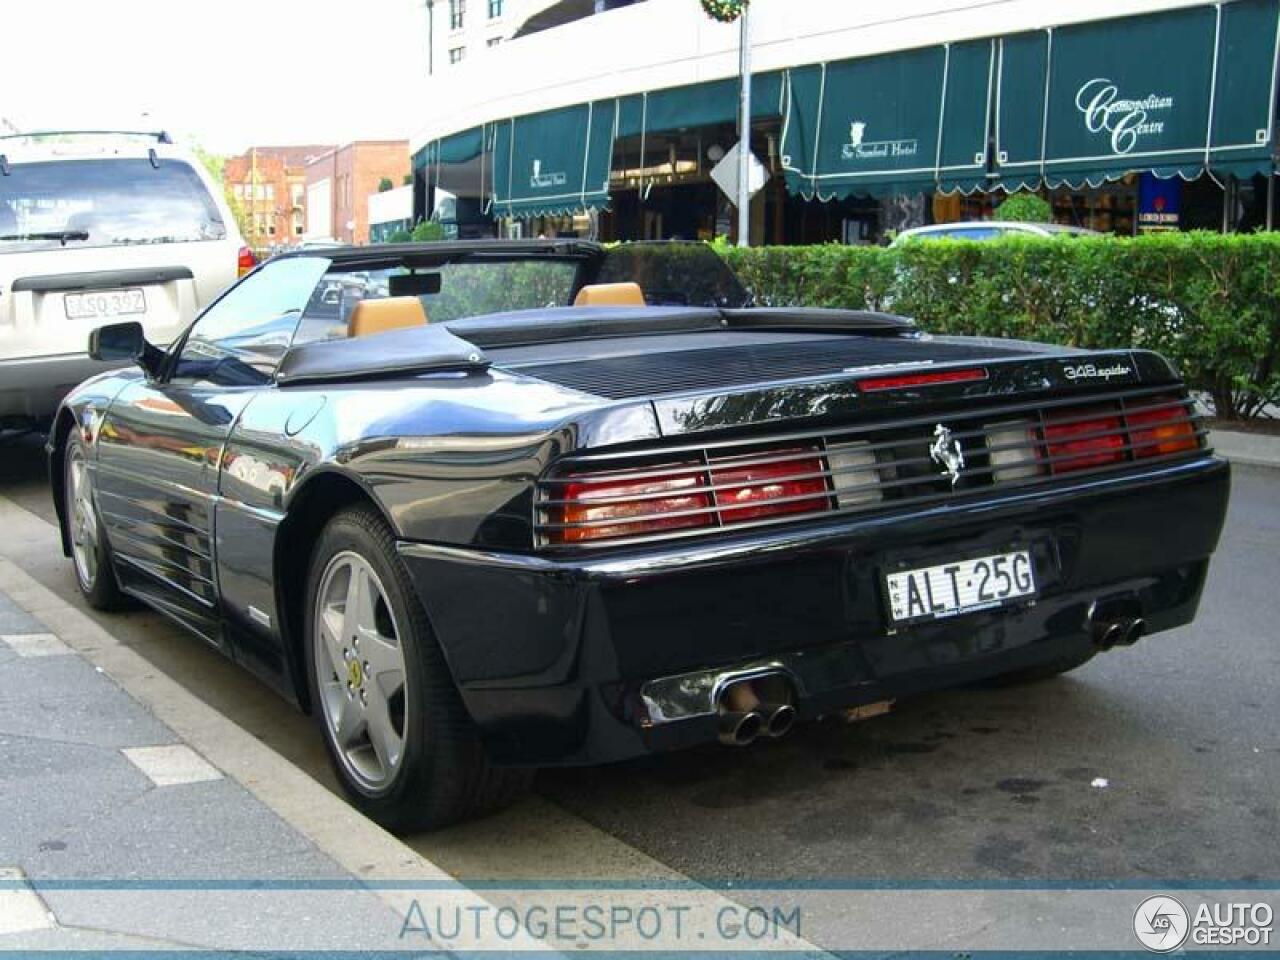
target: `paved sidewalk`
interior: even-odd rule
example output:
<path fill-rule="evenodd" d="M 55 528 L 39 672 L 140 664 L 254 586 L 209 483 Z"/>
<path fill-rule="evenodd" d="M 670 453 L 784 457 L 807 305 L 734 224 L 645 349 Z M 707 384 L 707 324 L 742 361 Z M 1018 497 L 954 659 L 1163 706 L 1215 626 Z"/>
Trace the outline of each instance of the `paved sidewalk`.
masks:
<path fill-rule="evenodd" d="M 1210 445 L 1220 454 L 1235 463 L 1253 466 L 1280 468 L 1280 437 L 1271 435 L 1217 429 L 1211 432 L 1209 439 Z"/>
<path fill-rule="evenodd" d="M 51 626 L 0 588 L 0 780 L 0 950 L 171 948 L 222 945 L 230 935 L 250 930 L 263 919 L 227 901 L 228 913 L 219 913 L 219 898 L 205 898 L 195 915 L 188 909 L 131 911 L 104 894 L 114 888 L 138 884 L 198 891 L 210 883 L 344 887 L 342 914 L 307 919 L 322 942 L 327 924 L 336 936 L 353 928 L 394 930 L 399 921 L 388 904 L 359 887 L 355 878 L 246 790 L 186 744 L 174 732 L 63 641 Z M 314 907 L 299 896 L 284 910 Z M 27 604 L 39 598 L 14 590 Z M 272 919 L 288 925 L 288 914 Z"/>

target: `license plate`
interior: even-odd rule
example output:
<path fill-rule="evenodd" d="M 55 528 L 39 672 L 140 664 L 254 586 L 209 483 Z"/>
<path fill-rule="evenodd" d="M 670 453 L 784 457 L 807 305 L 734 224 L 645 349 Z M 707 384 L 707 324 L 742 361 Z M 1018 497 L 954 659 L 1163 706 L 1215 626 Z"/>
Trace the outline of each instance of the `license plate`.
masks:
<path fill-rule="evenodd" d="M 64 304 L 67 317 L 73 320 L 97 319 L 146 313 L 146 305 L 144 291 L 138 287 L 128 289 L 96 291 L 88 293 L 68 293 L 64 295 Z"/>
<path fill-rule="evenodd" d="M 884 578 L 892 622 L 896 625 L 948 618 L 998 607 L 1035 596 L 1037 591 L 1034 570 L 1029 551 L 1021 550 L 889 573 Z"/>

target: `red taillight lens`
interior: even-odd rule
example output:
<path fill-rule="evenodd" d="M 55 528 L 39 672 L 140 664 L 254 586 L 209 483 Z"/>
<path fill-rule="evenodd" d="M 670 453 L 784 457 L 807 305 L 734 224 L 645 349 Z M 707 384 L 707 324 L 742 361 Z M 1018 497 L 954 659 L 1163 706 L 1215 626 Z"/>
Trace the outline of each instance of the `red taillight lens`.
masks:
<path fill-rule="evenodd" d="M 1107 416 L 1089 417 L 1089 411 L 1073 411 L 1068 422 L 1056 422 L 1051 419 L 1046 422 L 1044 433 L 1052 471 L 1059 474 L 1123 461 L 1125 443 L 1124 430 L 1119 416 Z"/>
<path fill-rule="evenodd" d="M 237 264 L 237 277 L 243 277 L 258 265 L 258 261 L 252 250 L 248 246 L 244 246 L 239 249 Z"/>
<path fill-rule="evenodd" d="M 1185 405 L 1178 401 L 1172 401 L 1156 408 L 1128 414 L 1126 418 L 1129 426 L 1134 456 L 1140 458 L 1174 454 L 1199 449 L 1199 440 Z"/>
<path fill-rule="evenodd" d="M 577 543 L 673 531 L 714 525 L 711 496 L 705 489 L 705 475 L 699 471 L 650 479 L 588 482 L 571 480 L 562 486 L 560 496 L 565 502 L 550 511 L 553 524 L 559 525 L 551 538 L 562 543 Z"/>
<path fill-rule="evenodd" d="M 769 517 L 811 512 L 827 509 L 830 503 L 822 458 L 816 456 L 774 463 L 739 466 L 712 464 L 711 473 L 712 483 L 717 488 L 716 499 L 723 524 L 748 522 Z M 805 451 L 777 451 L 778 456 L 788 456 Z"/>

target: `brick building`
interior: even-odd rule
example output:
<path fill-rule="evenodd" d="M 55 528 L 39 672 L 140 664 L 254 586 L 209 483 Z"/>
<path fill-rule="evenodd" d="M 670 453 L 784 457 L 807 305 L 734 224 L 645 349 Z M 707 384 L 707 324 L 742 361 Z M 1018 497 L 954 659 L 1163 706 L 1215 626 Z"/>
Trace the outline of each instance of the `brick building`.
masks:
<path fill-rule="evenodd" d="M 255 247 L 297 243 L 307 232 L 306 185 L 306 165 L 311 158 L 333 152 L 333 145 L 305 145 L 301 146 L 254 146 L 239 156 L 226 158 L 223 169 L 224 183 L 245 214 L 246 240 Z"/>
<path fill-rule="evenodd" d="M 305 188 L 308 217 L 306 236 L 314 238 L 332 238 L 349 243 L 363 244 L 369 242 L 368 197 L 378 192 L 380 182 L 385 178 L 398 188 L 411 171 L 408 140 L 361 140 L 333 149 L 311 159 L 306 165 Z"/>

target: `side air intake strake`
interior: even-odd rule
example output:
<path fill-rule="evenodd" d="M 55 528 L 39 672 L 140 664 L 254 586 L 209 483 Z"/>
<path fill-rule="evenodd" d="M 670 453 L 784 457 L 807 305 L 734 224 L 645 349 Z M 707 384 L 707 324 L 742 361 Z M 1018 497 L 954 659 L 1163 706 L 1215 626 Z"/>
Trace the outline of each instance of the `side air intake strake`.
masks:
<path fill-rule="evenodd" d="M 822 433 L 790 433 L 770 437 L 566 457 L 555 463 L 538 484 L 535 525 L 538 544 L 543 548 L 612 546 L 710 534 L 720 530 L 786 523 L 815 517 L 948 501 L 1007 486 L 1051 483 L 1057 478 L 1114 472 L 1132 465 L 1184 458 L 1205 448 L 1206 430 L 1186 395 L 1166 388 L 1132 390 L 1092 398 L 1000 405 Z"/>

